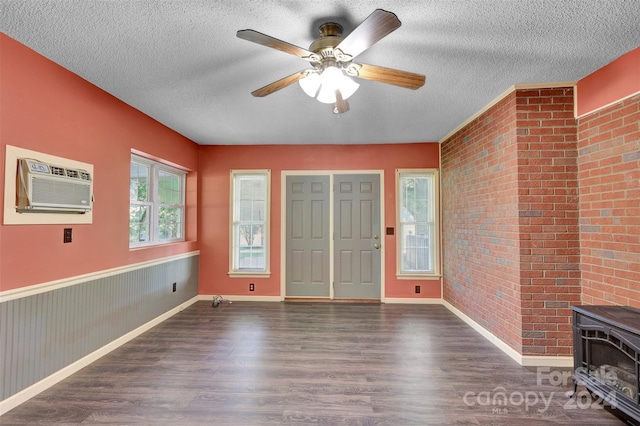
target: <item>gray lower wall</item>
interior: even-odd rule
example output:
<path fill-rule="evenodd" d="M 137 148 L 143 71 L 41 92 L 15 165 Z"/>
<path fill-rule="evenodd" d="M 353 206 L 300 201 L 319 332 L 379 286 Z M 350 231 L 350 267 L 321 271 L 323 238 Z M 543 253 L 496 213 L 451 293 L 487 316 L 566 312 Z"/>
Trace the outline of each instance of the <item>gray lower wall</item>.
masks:
<path fill-rule="evenodd" d="M 196 296 L 198 292 L 198 270 L 199 256 L 195 255 L 63 288 L 0 303 L 0 401 L 8 398 L 128 333 Z M 174 281 L 177 285 L 176 293 L 171 290 Z"/>

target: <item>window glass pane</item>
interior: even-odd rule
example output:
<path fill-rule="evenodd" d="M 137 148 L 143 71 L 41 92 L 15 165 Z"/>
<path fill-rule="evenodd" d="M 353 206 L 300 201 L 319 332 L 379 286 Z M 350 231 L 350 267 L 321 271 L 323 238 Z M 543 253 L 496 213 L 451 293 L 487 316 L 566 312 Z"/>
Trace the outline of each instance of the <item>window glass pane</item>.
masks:
<path fill-rule="evenodd" d="M 130 171 L 130 201 L 148 201 L 149 197 L 149 167 L 132 161 Z"/>
<path fill-rule="evenodd" d="M 239 200 L 238 205 L 238 220 L 243 221 L 248 221 L 252 220 L 252 210 L 253 200 Z"/>
<path fill-rule="evenodd" d="M 239 243 L 240 247 L 257 246 L 264 246 L 264 224 L 244 224 L 239 226 Z"/>
<path fill-rule="evenodd" d="M 243 221 L 263 221 L 265 218 L 266 209 L 266 205 L 265 201 L 259 200 L 240 200 L 238 205 L 239 211 L 239 215 L 238 220 Z"/>
<path fill-rule="evenodd" d="M 410 216 L 412 221 L 423 221 L 428 220 L 430 195 L 430 187 L 431 183 L 429 177 L 418 177 L 413 176 L 409 177 L 403 177 L 401 180 L 401 185 L 402 205 Z"/>
<path fill-rule="evenodd" d="M 247 175 L 243 176 L 240 176 L 239 179 L 240 199 L 264 199 L 265 195 L 266 181 L 266 176 L 262 175 Z"/>
<path fill-rule="evenodd" d="M 237 211 L 236 218 L 241 221 L 261 221 L 265 219 L 266 199 L 266 176 L 262 175 L 246 175 L 237 177 L 236 204 Z"/>
<path fill-rule="evenodd" d="M 264 225 L 252 224 L 254 225 L 238 225 L 238 238 L 237 253 L 238 269 L 265 269 L 266 264 L 265 259 L 265 254 Z"/>
<path fill-rule="evenodd" d="M 160 207 L 159 211 L 158 236 L 159 240 L 164 240 L 177 239 L 182 237 L 181 233 L 182 227 L 182 208 L 164 207 Z"/>
<path fill-rule="evenodd" d="M 130 243 L 144 242 L 149 241 L 150 235 L 150 223 L 149 206 L 130 204 L 130 211 L 129 239 Z"/>
<path fill-rule="evenodd" d="M 431 270 L 430 260 L 429 237 L 428 233 L 424 232 L 427 227 L 421 227 L 414 225 L 404 225 L 402 234 L 404 243 L 403 258 L 403 270 L 413 272 L 427 271 Z M 421 228 L 423 232 L 413 232 Z"/>
<path fill-rule="evenodd" d="M 416 221 L 421 222 L 427 221 L 429 216 L 430 206 L 429 207 L 430 197 L 429 190 L 430 184 L 430 180 L 426 177 L 422 177 L 420 178 L 414 178 L 414 185 L 415 191 L 414 195 L 415 211 Z"/>
<path fill-rule="evenodd" d="M 158 202 L 162 204 L 174 204 L 172 205 L 180 204 L 180 176 L 163 171 L 160 171 L 158 175 Z"/>

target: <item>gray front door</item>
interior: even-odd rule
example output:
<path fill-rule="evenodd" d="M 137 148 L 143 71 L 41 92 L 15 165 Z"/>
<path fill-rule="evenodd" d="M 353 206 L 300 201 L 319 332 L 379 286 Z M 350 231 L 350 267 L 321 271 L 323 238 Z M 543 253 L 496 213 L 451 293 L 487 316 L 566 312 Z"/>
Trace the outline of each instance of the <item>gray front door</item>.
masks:
<path fill-rule="evenodd" d="M 380 177 L 376 174 L 347 174 L 334 176 L 334 298 L 359 299 L 381 299 L 381 253 L 380 249 L 381 239 L 380 208 Z"/>
<path fill-rule="evenodd" d="M 326 298 L 330 296 L 330 199 L 331 193 L 329 176 L 287 176 L 286 183 L 286 297 L 322 297 Z"/>

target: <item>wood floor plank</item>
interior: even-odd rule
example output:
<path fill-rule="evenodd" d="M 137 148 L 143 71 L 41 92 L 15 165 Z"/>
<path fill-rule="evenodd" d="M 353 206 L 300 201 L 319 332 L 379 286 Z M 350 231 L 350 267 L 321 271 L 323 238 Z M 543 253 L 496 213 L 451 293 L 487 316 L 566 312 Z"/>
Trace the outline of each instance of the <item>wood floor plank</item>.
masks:
<path fill-rule="evenodd" d="M 399 305 L 310 302 L 261 303 L 239 302 L 212 307 L 209 302 L 198 302 L 1 417 L 1 425 L 73 424 L 274 425 L 301 424 L 352 425 L 620 425 L 625 423 L 597 404 L 579 406 L 564 394 L 573 387 L 570 379 L 558 385 L 540 379 L 536 368 L 521 367 L 444 307 L 437 305 Z M 550 369 L 559 374 L 568 369 Z"/>

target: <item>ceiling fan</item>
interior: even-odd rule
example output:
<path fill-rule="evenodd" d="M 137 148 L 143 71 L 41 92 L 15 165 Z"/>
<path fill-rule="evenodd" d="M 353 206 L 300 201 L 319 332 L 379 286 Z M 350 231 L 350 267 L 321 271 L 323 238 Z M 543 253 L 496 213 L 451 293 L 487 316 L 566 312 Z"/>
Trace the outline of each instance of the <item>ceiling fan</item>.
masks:
<path fill-rule="evenodd" d="M 331 104 L 334 113 L 344 113 L 350 109 L 347 100 L 357 89 L 360 85 L 348 77 L 353 77 L 385 83 L 415 90 L 423 86 L 425 81 L 424 75 L 356 62 L 352 62 L 354 58 L 399 27 L 401 23 L 395 14 L 378 8 L 369 16 L 344 39 L 342 37 L 342 28 L 338 23 L 329 22 L 322 24 L 319 28 L 321 36 L 313 42 L 308 50 L 250 29 L 237 31 L 237 37 L 297 56 L 309 62 L 312 67 L 295 73 L 274 82 L 252 92 L 252 96 L 263 97 L 297 82 L 307 94 L 321 102 Z"/>

